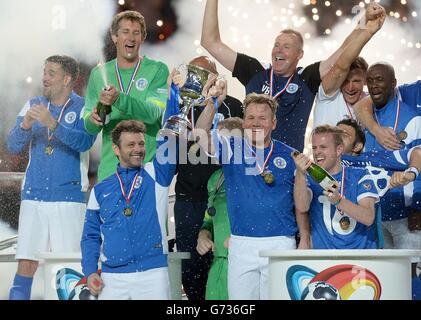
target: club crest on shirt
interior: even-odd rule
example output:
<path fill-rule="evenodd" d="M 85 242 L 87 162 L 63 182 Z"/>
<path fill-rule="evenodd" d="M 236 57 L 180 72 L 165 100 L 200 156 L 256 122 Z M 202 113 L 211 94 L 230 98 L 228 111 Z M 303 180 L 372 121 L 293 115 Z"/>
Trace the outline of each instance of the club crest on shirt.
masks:
<path fill-rule="evenodd" d="M 287 164 L 285 159 L 281 157 L 276 157 L 275 159 L 274 157 L 273 163 L 276 167 L 280 169 L 284 169 L 285 168 Z"/>
<path fill-rule="evenodd" d="M 297 92 L 299 87 L 298 85 L 294 83 L 290 83 L 287 88 L 286 90 L 289 94 L 293 94 Z"/>
<path fill-rule="evenodd" d="M 371 188 L 372 188 L 370 183 L 363 183 L 363 188 L 367 191 L 371 190 Z"/>
<path fill-rule="evenodd" d="M 135 184 L 135 188 L 134 186 L 135 189 L 139 189 L 142 183 L 143 178 L 140 176 L 138 176 Z"/>
<path fill-rule="evenodd" d="M 71 124 L 75 122 L 77 115 L 76 117 L 76 112 L 72 111 L 73 112 L 68 112 L 65 116 L 65 122 L 69 124 Z"/>
<path fill-rule="evenodd" d="M 139 78 L 136 82 L 136 88 L 140 91 L 141 91 L 145 90 L 148 85 L 148 83 L 147 79 L 143 78 Z"/>

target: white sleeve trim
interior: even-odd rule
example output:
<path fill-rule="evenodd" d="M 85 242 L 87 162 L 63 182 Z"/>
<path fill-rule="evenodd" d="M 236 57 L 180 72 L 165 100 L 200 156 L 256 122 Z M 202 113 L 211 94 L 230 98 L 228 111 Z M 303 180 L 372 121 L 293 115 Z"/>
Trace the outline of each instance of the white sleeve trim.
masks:
<path fill-rule="evenodd" d="M 95 188 L 92 188 L 89 198 L 88 205 L 87 204 L 87 209 L 92 210 L 99 210 L 100 208 L 100 207 L 97 201 L 95 193 Z"/>
<path fill-rule="evenodd" d="M 30 108 L 30 101 L 27 101 L 24 106 L 19 113 L 18 116 L 24 117 Z"/>
<path fill-rule="evenodd" d="M 402 150 L 395 150 L 394 152 L 393 150 L 393 155 L 394 155 L 396 159 L 399 163 L 407 165 L 408 163 L 406 163 L 402 157 L 401 156 L 400 151 Z M 408 154 L 408 162 L 409 162 L 409 152 Z"/>
<path fill-rule="evenodd" d="M 421 137 L 421 116 L 415 116 L 415 117 L 411 119 L 408 123 L 405 128 L 405 130 L 408 134 L 408 137 L 404 140 L 403 141 L 407 144 L 409 144 L 415 140 L 420 139 Z"/>
<path fill-rule="evenodd" d="M 144 168 L 147 173 L 151 176 L 154 181 L 156 181 L 155 166 L 154 168 L 153 162 L 150 162 L 146 163 L 146 164 Z"/>
<path fill-rule="evenodd" d="M 357 202 L 361 202 L 359 201 L 362 200 L 362 199 L 370 197 L 375 199 L 375 203 L 378 203 L 380 200 L 380 198 L 378 194 L 370 192 L 368 192 L 360 194 L 357 198 Z"/>
<path fill-rule="evenodd" d="M 409 167 L 410 159 L 411 155 L 414 150 L 418 148 L 421 148 L 421 146 L 417 145 L 418 146 L 413 147 L 410 149 L 409 150 L 407 154 L 407 162 L 404 164 L 407 164 Z"/>

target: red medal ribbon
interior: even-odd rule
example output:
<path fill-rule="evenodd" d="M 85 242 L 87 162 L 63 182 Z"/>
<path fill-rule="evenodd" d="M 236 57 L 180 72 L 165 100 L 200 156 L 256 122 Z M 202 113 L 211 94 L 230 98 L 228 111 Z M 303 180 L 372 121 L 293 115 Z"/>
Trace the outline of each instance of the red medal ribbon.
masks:
<path fill-rule="evenodd" d="M 131 77 L 129 83 L 127 90 L 128 91 L 125 91 L 119 67 L 118 66 L 117 59 L 115 63 L 115 68 L 116 74 L 118 81 L 120 89 L 120 91 L 128 95 L 129 95 L 130 92 L 135 78 L 140 66 L 141 59 L 139 58 Z"/>
<path fill-rule="evenodd" d="M 138 171 L 137 174 L 136 174 L 132 183 L 129 193 L 129 194 L 127 197 L 124 187 L 124 185 L 120 176 L 117 169 L 116 173 L 119 181 L 119 182 L 122 194 L 125 199 L 127 207 L 128 205 L 129 207 L 130 202 L 134 189 L 139 173 Z"/>
<path fill-rule="evenodd" d="M 68 105 L 68 103 L 72 100 L 69 98 L 65 103 L 62 108 L 60 112 L 60 114 L 57 120 L 57 124 L 59 124 L 60 123 L 64 113 L 65 109 Z M 51 133 L 50 135 L 50 130 L 47 126 L 47 130 L 48 142 L 52 141 L 51 140 L 53 135 Z M 50 112 L 50 102 L 49 100 L 47 107 L 47 108 Z"/>
<path fill-rule="evenodd" d="M 256 164 L 259 170 L 259 174 L 262 175 L 271 156 L 273 152 L 274 148 L 273 140 L 272 142 L 271 140 L 271 144 L 269 153 L 266 158 L 263 165 L 263 168 L 261 168 L 257 160 L 257 156 L 253 149 L 251 147 L 248 143 L 247 140 L 246 142 L 254 157 L 256 157 Z"/>
<path fill-rule="evenodd" d="M 270 95 L 275 99 L 276 99 L 285 92 L 288 87 L 294 76 L 295 72 L 291 75 L 283 89 L 274 95 L 273 94 L 273 82 L 274 74 L 273 69 L 271 66 L 270 73 Z"/>

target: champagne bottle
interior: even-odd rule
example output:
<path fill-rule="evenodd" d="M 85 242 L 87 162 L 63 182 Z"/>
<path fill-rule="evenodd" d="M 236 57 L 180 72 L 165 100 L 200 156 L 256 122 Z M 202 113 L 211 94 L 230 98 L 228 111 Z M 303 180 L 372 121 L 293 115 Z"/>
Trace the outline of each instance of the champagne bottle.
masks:
<path fill-rule="evenodd" d="M 306 170 L 310 177 L 316 182 L 325 190 L 332 186 L 332 182 L 336 181 L 327 171 L 315 163 L 312 163 Z M 294 157 L 298 155 L 299 153 L 298 151 L 294 151 L 293 154 Z M 337 186 L 333 186 L 334 188 Z"/>
<path fill-rule="evenodd" d="M 106 105 L 104 104 L 100 101 L 99 100 L 96 106 L 97 112 L 97 113 L 100 118 L 103 125 L 106 125 L 109 121 L 109 115 L 111 112 L 111 105 Z M 103 90 L 109 90 L 109 89 L 108 85 L 107 87 L 103 88 Z"/>
<path fill-rule="evenodd" d="M 102 124 L 105 125 L 109 122 L 107 120 L 107 116 L 111 113 L 111 107 L 110 105 L 106 105 L 98 101 L 97 106 L 96 104 L 97 113 L 101 119 Z"/>

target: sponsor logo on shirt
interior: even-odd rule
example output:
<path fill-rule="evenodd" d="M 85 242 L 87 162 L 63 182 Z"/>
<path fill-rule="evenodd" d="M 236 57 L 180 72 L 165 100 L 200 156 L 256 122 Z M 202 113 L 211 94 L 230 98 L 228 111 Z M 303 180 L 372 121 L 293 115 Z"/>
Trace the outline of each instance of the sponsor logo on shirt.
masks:
<path fill-rule="evenodd" d="M 76 112 L 73 111 L 68 113 L 65 116 L 65 122 L 69 124 L 71 124 L 75 122 L 76 118 Z"/>
<path fill-rule="evenodd" d="M 163 88 L 158 88 L 157 91 L 158 94 L 168 94 L 167 89 Z"/>
<path fill-rule="evenodd" d="M 145 90 L 148 85 L 148 83 L 147 79 L 143 78 L 139 78 L 136 82 L 136 88 L 140 91 L 141 91 Z"/>
<path fill-rule="evenodd" d="M 280 169 L 284 169 L 285 168 L 287 164 L 285 159 L 281 157 L 276 157 L 275 159 L 274 157 L 273 163 L 276 167 Z"/>
<path fill-rule="evenodd" d="M 270 87 L 269 85 L 265 83 L 262 87 L 261 92 L 264 94 L 270 95 Z"/>

